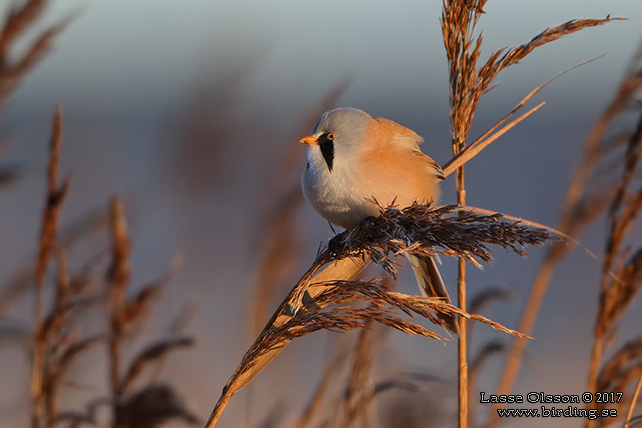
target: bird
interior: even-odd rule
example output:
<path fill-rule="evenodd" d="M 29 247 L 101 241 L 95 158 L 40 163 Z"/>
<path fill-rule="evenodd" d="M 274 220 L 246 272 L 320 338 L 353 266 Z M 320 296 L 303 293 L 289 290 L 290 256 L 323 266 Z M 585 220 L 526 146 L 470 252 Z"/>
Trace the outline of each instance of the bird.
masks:
<path fill-rule="evenodd" d="M 416 202 L 438 204 L 440 197 L 440 182 L 446 178 L 440 165 L 420 150 L 419 145 L 425 140 L 415 132 L 389 119 L 371 116 L 362 110 L 350 107 L 331 109 L 324 113 L 316 124 L 311 134 L 302 138 L 299 142 L 308 145 L 307 162 L 301 181 L 304 198 L 325 219 L 332 224 L 346 229 L 355 226 L 368 217 L 380 216 L 380 206 L 398 205 L 405 208 Z M 425 297 L 438 297 L 451 304 L 449 295 L 433 257 L 406 253 L 415 275 L 421 294 Z M 452 333 L 459 334 L 458 324 L 453 315 L 437 314 Z"/>

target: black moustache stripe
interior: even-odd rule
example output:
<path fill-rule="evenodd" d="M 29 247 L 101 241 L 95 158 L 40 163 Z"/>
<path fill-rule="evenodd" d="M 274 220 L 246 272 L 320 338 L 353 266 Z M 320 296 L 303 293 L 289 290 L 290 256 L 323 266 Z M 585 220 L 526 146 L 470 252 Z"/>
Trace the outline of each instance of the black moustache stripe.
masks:
<path fill-rule="evenodd" d="M 319 145 L 324 159 L 330 171 L 332 171 L 333 166 L 334 154 L 334 143 L 325 136 L 327 135 L 322 135 L 319 139 Z"/>

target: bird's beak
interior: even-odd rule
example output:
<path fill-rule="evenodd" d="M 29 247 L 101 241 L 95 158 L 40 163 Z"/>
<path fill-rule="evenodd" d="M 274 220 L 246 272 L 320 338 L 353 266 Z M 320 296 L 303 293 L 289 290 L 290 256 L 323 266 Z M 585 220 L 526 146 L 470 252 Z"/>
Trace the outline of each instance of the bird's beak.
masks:
<path fill-rule="evenodd" d="M 299 142 L 310 146 L 313 145 L 317 145 L 319 144 L 318 140 L 314 136 L 310 135 L 299 140 Z"/>

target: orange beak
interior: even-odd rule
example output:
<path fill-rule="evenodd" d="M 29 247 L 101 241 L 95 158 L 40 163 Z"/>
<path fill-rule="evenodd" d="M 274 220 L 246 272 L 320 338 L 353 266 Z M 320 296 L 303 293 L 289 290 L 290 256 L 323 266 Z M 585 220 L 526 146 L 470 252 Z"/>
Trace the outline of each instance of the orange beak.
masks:
<path fill-rule="evenodd" d="M 309 135 L 299 140 L 299 142 L 310 146 L 311 145 L 318 145 L 319 143 L 317 139 L 311 135 Z"/>

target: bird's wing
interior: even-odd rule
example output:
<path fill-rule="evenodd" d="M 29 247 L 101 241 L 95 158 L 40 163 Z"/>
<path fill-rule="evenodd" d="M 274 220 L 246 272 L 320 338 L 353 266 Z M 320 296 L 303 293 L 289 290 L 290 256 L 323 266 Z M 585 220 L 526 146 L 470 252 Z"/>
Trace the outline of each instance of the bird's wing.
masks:
<path fill-rule="evenodd" d="M 430 157 L 422 152 L 418 150 L 414 153 L 432 170 L 438 179 L 442 180 L 446 178 L 446 177 L 440 165 Z"/>

